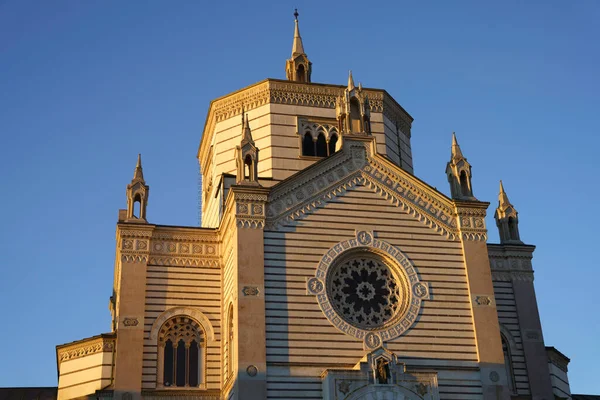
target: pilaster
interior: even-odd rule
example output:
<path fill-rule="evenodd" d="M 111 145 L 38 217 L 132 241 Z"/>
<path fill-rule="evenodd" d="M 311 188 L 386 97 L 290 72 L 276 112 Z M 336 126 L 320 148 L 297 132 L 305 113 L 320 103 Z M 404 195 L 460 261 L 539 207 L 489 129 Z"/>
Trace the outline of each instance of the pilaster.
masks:
<path fill-rule="evenodd" d="M 510 400 L 510 393 L 505 369 L 497 310 L 494 298 L 494 293 L 486 241 L 487 237 L 487 231 L 485 225 L 486 210 L 490 203 L 478 202 L 455 202 L 458 223 L 462 245 L 472 312 L 481 377 L 483 398 L 487 400 Z"/>
<path fill-rule="evenodd" d="M 141 399 L 141 393 L 143 358 L 144 322 L 146 279 L 146 273 L 149 256 L 150 240 L 155 226 L 144 224 L 117 224 L 117 262 L 116 297 L 115 328 L 117 332 L 115 363 L 114 398 L 119 400 L 123 398 L 132 399 Z"/>
<path fill-rule="evenodd" d="M 507 281 L 512 283 L 526 364 L 532 400 L 550 400 L 554 398 L 548 364 L 548 357 L 544 342 L 533 281 L 532 257 L 536 246 L 526 245 L 489 245 L 491 265 L 494 280 Z"/>
<path fill-rule="evenodd" d="M 233 342 L 235 358 L 233 362 L 234 366 L 234 399 L 241 400 L 266 398 L 266 329 L 264 275 L 264 241 L 265 209 L 269 190 L 261 187 L 236 185 L 232 187 L 228 200 L 228 211 L 234 215 L 235 223 L 229 226 L 235 231 L 232 236 L 235 262 L 234 281 L 234 333 Z"/>

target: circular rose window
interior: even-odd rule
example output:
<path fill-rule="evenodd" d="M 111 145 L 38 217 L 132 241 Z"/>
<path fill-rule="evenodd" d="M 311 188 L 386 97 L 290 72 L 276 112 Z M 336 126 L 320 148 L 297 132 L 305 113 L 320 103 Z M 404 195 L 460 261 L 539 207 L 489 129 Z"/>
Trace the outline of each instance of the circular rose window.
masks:
<path fill-rule="evenodd" d="M 357 256 L 338 263 L 331 268 L 328 275 L 328 294 L 329 300 L 338 315 L 348 323 L 359 328 L 371 330 L 384 326 L 395 318 L 405 307 L 406 302 L 404 297 L 406 293 L 403 289 L 403 282 L 381 259 L 368 255 L 355 255 Z"/>

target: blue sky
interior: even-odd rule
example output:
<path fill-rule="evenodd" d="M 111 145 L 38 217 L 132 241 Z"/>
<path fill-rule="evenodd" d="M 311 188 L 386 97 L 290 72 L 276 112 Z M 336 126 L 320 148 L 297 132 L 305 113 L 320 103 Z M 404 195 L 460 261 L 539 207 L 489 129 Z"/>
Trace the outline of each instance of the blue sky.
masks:
<path fill-rule="evenodd" d="M 345 84 L 349 68 L 364 87 L 385 88 L 414 118 L 412 142 L 416 175 L 449 194 L 444 170 L 450 154 L 451 132 L 455 130 L 464 154 L 472 165 L 474 194 L 481 200 L 492 202 L 487 220 L 491 243 L 499 240 L 493 217 L 500 178 L 519 213 L 522 240 L 537 246 L 534 259 L 536 291 L 547 345 L 554 346 L 571 358 L 569 375 L 574 393 L 600 393 L 597 384 L 600 333 L 598 289 L 598 235 L 594 220 L 598 199 L 598 136 L 600 3 L 591 1 L 324 2 L 308 1 L 246 2 L 73 0 L 65 1 L 0 0 L 0 167 L 2 276 L 0 290 L 4 313 L 1 334 L 0 386 L 56 385 L 55 345 L 110 331 L 108 301 L 112 287 L 117 213 L 126 206 L 125 187 L 132 177 L 137 153 L 142 152 L 146 179 L 151 189 L 147 218 L 155 224 L 196 225 L 198 220 L 198 167 L 195 157 L 210 100 L 268 77 L 284 78 L 285 59 L 290 57 L 294 7 L 298 7 L 305 49 L 313 63 L 314 82 Z"/>

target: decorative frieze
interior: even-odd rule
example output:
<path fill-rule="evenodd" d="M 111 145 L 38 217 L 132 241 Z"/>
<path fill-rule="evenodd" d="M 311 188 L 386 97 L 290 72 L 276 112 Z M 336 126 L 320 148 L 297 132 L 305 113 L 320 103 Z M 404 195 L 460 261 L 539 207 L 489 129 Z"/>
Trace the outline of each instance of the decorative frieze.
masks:
<path fill-rule="evenodd" d="M 125 263 L 147 263 L 154 265 L 219 268 L 220 264 L 218 235 L 213 231 L 189 230 L 189 232 L 180 232 L 162 231 L 160 227 L 150 226 L 149 230 L 130 229 L 123 227 L 119 227 L 118 236 L 120 242 L 119 249 L 121 261 Z"/>
<path fill-rule="evenodd" d="M 259 192 L 246 192 L 239 189 L 234 190 L 235 212 L 236 224 L 238 228 L 262 229 L 265 225 L 265 205 L 267 201 L 267 194 Z"/>
<path fill-rule="evenodd" d="M 69 345 L 64 345 L 57 349 L 57 355 L 59 363 L 103 352 L 113 352 L 115 344 L 116 337 L 101 337 L 99 338 L 93 338 Z"/>

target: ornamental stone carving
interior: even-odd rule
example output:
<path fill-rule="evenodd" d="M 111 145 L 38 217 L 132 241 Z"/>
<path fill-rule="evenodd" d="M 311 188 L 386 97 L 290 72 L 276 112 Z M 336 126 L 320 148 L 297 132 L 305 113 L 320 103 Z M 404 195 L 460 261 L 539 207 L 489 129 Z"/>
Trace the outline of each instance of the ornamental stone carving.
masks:
<path fill-rule="evenodd" d="M 57 356 L 59 363 L 91 355 L 102 352 L 114 352 L 116 337 L 101 337 L 99 338 L 85 340 L 78 343 L 60 346 L 57 350 Z"/>
<path fill-rule="evenodd" d="M 375 349 L 382 346 L 384 342 L 400 336 L 412 326 L 418 315 L 422 301 L 430 299 L 428 284 L 419 280 L 416 269 L 403 253 L 387 242 L 377 239 L 372 231 L 357 231 L 353 239 L 340 242 L 327 251 L 319 263 L 314 277 L 307 279 L 307 293 L 315 296 L 321 309 L 329 321 L 341 331 L 362 341 L 365 349 Z"/>
<path fill-rule="evenodd" d="M 213 268 L 220 268 L 220 258 L 218 254 L 218 238 L 214 230 L 197 229 L 191 229 L 187 232 L 164 231 L 160 228 L 151 227 L 148 231 L 119 227 L 118 233 L 120 237 L 121 245 L 119 249 L 121 261 L 125 263 L 132 263 L 136 262 L 162 266 L 206 267 Z"/>

